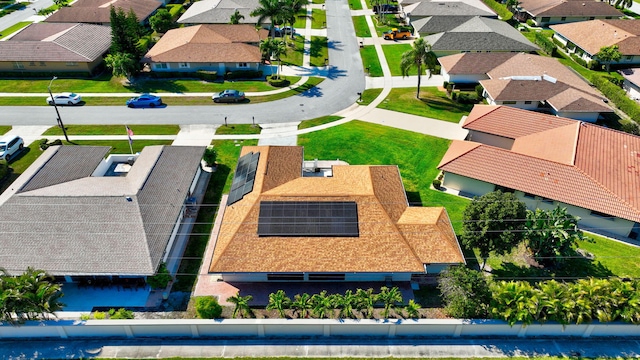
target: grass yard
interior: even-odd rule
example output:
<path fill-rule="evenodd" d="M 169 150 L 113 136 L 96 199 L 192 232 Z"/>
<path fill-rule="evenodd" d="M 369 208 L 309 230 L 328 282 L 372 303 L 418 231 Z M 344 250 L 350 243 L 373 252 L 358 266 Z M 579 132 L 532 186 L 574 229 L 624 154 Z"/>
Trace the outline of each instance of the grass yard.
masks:
<path fill-rule="evenodd" d="M 348 0 L 350 10 L 361 10 L 363 9 L 362 4 L 360 0 Z"/>
<path fill-rule="evenodd" d="M 203 204 L 200 208 L 199 212 L 185 251 L 183 259 L 178 270 L 177 281 L 172 287 L 172 291 L 184 291 L 189 292 L 193 289 L 201 263 L 212 228 L 214 219 L 223 193 L 228 193 L 232 180 L 240 150 L 242 145 L 257 145 L 257 140 L 236 141 L 230 140 L 212 141 L 217 153 L 217 160 L 218 166 L 216 171 L 212 174 L 203 200 Z"/>
<path fill-rule="evenodd" d="M 396 45 L 386 45 L 382 46 L 383 51 L 386 59 L 388 63 L 392 76 L 402 76 L 400 66 L 402 54 L 408 51 L 412 48 L 411 44 L 398 44 Z M 408 75 L 418 75 L 417 69 L 414 67 L 409 70 Z"/>
<path fill-rule="evenodd" d="M 379 165 L 398 165 L 401 173 L 409 202 L 414 206 L 445 206 L 453 223 L 459 225 L 462 218 L 462 212 L 468 200 L 430 189 L 431 182 L 439 172 L 436 167 L 450 144 L 449 140 L 439 138 L 355 120 L 344 124 L 320 131 L 299 135 L 297 144 L 304 147 L 305 159 L 321 159 L 325 160 L 340 159 L 354 165 L 364 164 Z M 454 226 L 457 232 L 460 226 Z"/>
<path fill-rule="evenodd" d="M 12 129 L 12 126 L 8 125 L 10 126 L 0 126 L 0 135 L 4 135 L 5 134 Z"/>
<path fill-rule="evenodd" d="M 372 17 L 374 25 L 376 29 L 378 36 L 382 36 L 383 32 L 391 30 L 393 28 L 397 28 L 402 26 L 398 18 L 393 14 L 384 14 L 381 21 L 378 15 Z"/>
<path fill-rule="evenodd" d="M 10 27 L 0 31 L 0 40 L 3 38 L 8 36 L 25 27 L 32 23 L 31 21 L 25 21 L 23 22 L 19 22 L 11 26 Z"/>
<path fill-rule="evenodd" d="M 311 77 L 306 83 L 299 87 L 289 90 L 285 92 L 266 96 L 256 96 L 250 98 L 251 103 L 258 103 L 278 100 L 281 99 L 298 95 L 306 91 L 311 89 L 322 82 L 325 78 Z"/>
<path fill-rule="evenodd" d="M 324 59 L 328 59 L 328 40 L 326 37 L 322 37 L 312 36 L 310 43 L 310 65 L 318 67 L 324 66 L 327 64 Z"/>
<path fill-rule="evenodd" d="M 423 87 L 420 92 L 420 99 L 415 98 L 416 88 L 396 88 L 392 89 L 389 95 L 378 107 L 384 109 L 422 116 L 457 123 L 461 120 L 462 116 L 467 115 L 474 106 L 470 104 L 460 104 L 447 97 L 445 92 L 441 92 L 435 87 Z"/>
<path fill-rule="evenodd" d="M 295 36 L 292 41 L 288 36 L 286 41 L 288 46 L 286 55 L 282 57 L 283 64 L 288 65 L 303 66 L 304 41 L 304 37 L 300 36 Z"/>
<path fill-rule="evenodd" d="M 68 135 L 127 135 L 125 125 L 67 125 L 66 130 Z M 180 131 L 180 127 L 177 125 L 130 125 L 129 128 L 134 132 L 134 136 L 137 135 L 175 135 Z M 43 133 L 43 136 L 51 135 L 58 136 L 64 135 L 59 126 L 53 126 Z"/>
<path fill-rule="evenodd" d="M 383 76 L 383 73 L 375 47 L 373 45 L 365 46 L 360 49 L 360 54 L 363 62 L 363 66 L 365 70 L 365 74 L 367 74 L 372 77 L 379 77 Z"/>
<path fill-rule="evenodd" d="M 215 134 L 218 135 L 245 134 L 258 134 L 261 132 L 261 128 L 257 125 L 247 124 L 234 124 L 236 125 L 224 126 L 224 125 L 217 128 Z"/>
<path fill-rule="evenodd" d="M 355 36 L 358 37 L 371 37 L 371 33 L 366 20 L 366 16 L 353 16 L 352 19 L 354 25 L 355 31 Z"/>
<path fill-rule="evenodd" d="M 595 241 L 593 243 L 585 241 L 579 242 L 578 247 L 594 255 L 594 260 L 610 270 L 614 274 L 621 277 L 640 278 L 640 248 L 634 247 L 590 233 L 586 233 L 586 235 Z"/>
<path fill-rule="evenodd" d="M 312 24 L 311 28 L 314 29 L 322 29 L 326 28 L 326 12 L 325 10 L 317 9 L 312 9 Z"/>
<path fill-rule="evenodd" d="M 325 116 L 313 119 L 302 121 L 298 126 L 298 130 L 309 128 L 336 121 L 341 119 L 344 118 L 340 116 L 328 115 L 330 116 Z"/>
<path fill-rule="evenodd" d="M 9 176 L 4 182 L 0 182 L 0 193 L 4 192 L 42 153 L 39 147 L 39 143 L 37 141 L 27 146 L 25 146 L 21 152 L 17 156 L 13 157 L 9 165 L 13 170 L 13 171 Z"/>
<path fill-rule="evenodd" d="M 376 99 L 381 93 L 383 89 L 382 88 L 378 88 L 376 89 L 366 89 L 362 94 L 362 101 L 359 102 L 360 105 L 368 105 Z"/>

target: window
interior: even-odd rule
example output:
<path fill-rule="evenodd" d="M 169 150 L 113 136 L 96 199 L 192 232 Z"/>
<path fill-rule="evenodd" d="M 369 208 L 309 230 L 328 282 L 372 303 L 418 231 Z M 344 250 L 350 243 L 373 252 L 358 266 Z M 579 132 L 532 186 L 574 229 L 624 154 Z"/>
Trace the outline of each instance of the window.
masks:
<path fill-rule="evenodd" d="M 78 63 L 76 62 L 66 62 L 66 66 L 78 66 Z"/>
<path fill-rule="evenodd" d="M 591 215 L 609 220 L 614 220 L 615 217 L 611 215 L 600 212 L 599 211 L 591 210 L 590 213 Z"/>
<path fill-rule="evenodd" d="M 168 64 L 166 63 L 156 63 L 154 64 L 156 69 L 168 69 Z"/>
<path fill-rule="evenodd" d="M 524 192 L 523 196 L 526 198 L 535 199 L 535 195 L 530 193 Z"/>
<path fill-rule="evenodd" d="M 499 190 L 504 193 L 514 193 L 515 191 L 514 189 L 498 185 L 495 185 L 494 190 L 494 191 L 498 191 Z"/>
<path fill-rule="evenodd" d="M 561 17 L 561 21 L 566 21 L 566 17 Z"/>
<path fill-rule="evenodd" d="M 20 62 L 14 62 L 13 65 L 14 69 L 24 69 L 24 65 Z"/>
<path fill-rule="evenodd" d="M 589 20 L 593 20 L 596 18 L 594 17 L 589 17 Z"/>
<path fill-rule="evenodd" d="M 270 274 L 267 274 L 267 279 L 270 281 L 303 281 L 304 279 L 304 274 L 300 273 L 274 273 Z"/>
<path fill-rule="evenodd" d="M 39 61 L 39 65 L 42 66 L 46 66 L 46 63 L 41 61 L 40 63 Z"/>
<path fill-rule="evenodd" d="M 540 198 L 539 196 L 541 202 L 549 204 L 554 204 L 554 200 L 552 199 L 540 196 Z"/>
<path fill-rule="evenodd" d="M 249 65 L 245 62 L 241 63 L 238 63 L 238 67 L 243 68 L 247 68 L 248 66 Z"/>
<path fill-rule="evenodd" d="M 29 66 L 37 66 L 34 64 L 36 63 L 32 61 L 32 62 L 29 63 Z"/>
<path fill-rule="evenodd" d="M 502 104 L 507 105 L 512 105 L 518 103 L 515 101 L 503 101 Z"/>
<path fill-rule="evenodd" d="M 319 273 L 317 274 L 309 274 L 309 281 L 344 281 L 345 279 L 345 274 L 343 273 Z"/>
<path fill-rule="evenodd" d="M 189 68 L 189 64 L 185 62 L 181 62 L 183 63 L 179 63 L 179 68 Z"/>
<path fill-rule="evenodd" d="M 523 103 L 528 104 L 532 104 L 532 101 L 526 101 Z"/>
<path fill-rule="evenodd" d="M 631 61 L 633 58 L 633 56 L 626 56 L 626 61 Z"/>
<path fill-rule="evenodd" d="M 542 23 L 546 23 L 550 21 L 550 17 L 542 17 L 541 20 Z"/>

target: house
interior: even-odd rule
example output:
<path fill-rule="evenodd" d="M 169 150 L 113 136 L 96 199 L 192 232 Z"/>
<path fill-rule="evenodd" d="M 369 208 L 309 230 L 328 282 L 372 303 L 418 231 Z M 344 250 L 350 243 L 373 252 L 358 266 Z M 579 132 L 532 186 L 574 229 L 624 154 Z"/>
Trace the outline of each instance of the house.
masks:
<path fill-rule="evenodd" d="M 483 94 L 490 105 L 507 105 L 529 110 L 543 111 L 559 116 L 591 122 L 595 122 L 602 113 L 609 113 L 613 111 L 600 93 L 572 71 L 560 63 L 557 59 L 522 53 L 466 53 L 442 57 L 438 59 L 441 65 L 444 80 L 457 85 L 479 83 L 484 87 Z"/>
<path fill-rule="evenodd" d="M 618 72 L 624 77 L 623 85 L 623 89 L 628 93 L 629 97 L 635 100 L 640 100 L 640 72 L 634 68 L 624 69 Z"/>
<path fill-rule="evenodd" d="M 398 166 L 348 165 L 340 160 L 323 166 L 322 161 L 303 161 L 303 148 L 293 146 L 254 146 L 243 147 L 227 203 L 216 239 L 209 271 L 220 276 L 225 281 L 265 282 L 270 281 L 409 281 L 413 274 L 435 274 L 452 264 L 459 264 L 465 261 L 446 211 L 443 207 L 409 207 Z"/>
<path fill-rule="evenodd" d="M 55 23 L 77 22 L 104 25 L 110 25 L 110 15 L 111 7 L 120 8 L 126 13 L 132 10 L 141 23 L 146 23 L 149 17 L 153 15 L 164 3 L 158 0 L 77 0 L 70 6 L 61 8 L 45 19 L 46 22 Z"/>
<path fill-rule="evenodd" d="M 0 42 L 0 71 L 12 72 L 63 73 L 73 72 L 92 73 L 103 61 L 103 55 L 109 50 L 111 43 L 111 30 L 108 26 L 74 23 L 32 23 L 7 40 Z"/>
<path fill-rule="evenodd" d="M 598 61 L 597 54 L 602 47 L 617 45 L 622 56 L 620 60 L 612 63 L 623 67 L 631 64 L 635 65 L 640 64 L 640 20 L 617 20 L 597 20 L 566 24 L 554 25 L 550 27 L 555 31 L 554 39 L 565 45 L 569 54 L 575 54 L 583 60 L 587 62 L 594 61 Z"/>
<path fill-rule="evenodd" d="M 624 14 L 611 5 L 607 1 L 585 0 L 519 0 L 517 10 L 515 17 L 518 21 L 524 22 L 530 19 L 538 26 L 545 27 L 554 24 L 577 22 L 599 19 L 616 19 L 624 17 Z"/>
<path fill-rule="evenodd" d="M 0 196 L 0 230 L 3 234 L 1 267 L 13 275 L 22 273 L 28 266 L 46 271 L 57 278 L 63 278 L 68 282 L 77 282 L 89 278 L 141 278 L 155 274 L 162 262 L 166 262 L 168 268 L 174 268 L 181 255 L 172 253 L 177 232 L 185 213 L 185 203 L 195 188 L 201 173 L 200 164 L 205 147 L 147 146 L 137 155 L 111 155 L 104 159 L 111 147 L 105 146 L 51 146 Z"/>
<path fill-rule="evenodd" d="M 454 141 L 437 167 L 444 172 L 443 186 L 447 189 L 468 196 L 482 195 L 495 190 L 511 191 L 532 210 L 539 208 L 548 210 L 557 206 L 566 207 L 570 213 L 580 217 L 579 226 L 601 233 L 636 238 L 640 229 L 640 137 L 596 125 L 504 106 L 476 105 L 462 126 L 470 130 L 469 141 Z"/>
<path fill-rule="evenodd" d="M 413 4 L 403 5 L 402 10 L 403 14 L 409 21 L 417 32 L 423 35 L 450 31 L 459 25 L 469 20 L 475 16 L 479 16 L 497 18 L 495 13 L 480 1 L 475 2 L 471 1 L 421 1 Z"/>
<path fill-rule="evenodd" d="M 262 29 L 258 32 L 253 25 L 247 24 L 207 24 L 169 30 L 147 53 L 140 62 L 149 63 L 151 71 L 196 71 L 200 70 L 215 71 L 222 75 L 231 70 L 259 70 L 262 60 L 262 56 L 259 47 L 260 39 L 268 38 L 268 31 Z"/>
<path fill-rule="evenodd" d="M 518 31 L 505 22 L 495 19 L 475 16 L 470 19 L 448 31 L 424 36 L 425 40 L 432 46 L 432 51 L 438 56 L 444 56 L 464 52 L 532 52 L 540 49 L 528 40 Z"/>
<path fill-rule="evenodd" d="M 259 7 L 259 0 L 202 0 L 193 3 L 181 17 L 176 21 L 180 24 L 190 25 L 207 24 L 228 24 L 232 15 L 237 11 L 243 16 L 239 23 L 250 24 L 257 24 L 258 17 L 252 17 L 250 14 L 253 10 Z M 265 19 L 264 24 L 270 23 L 270 19 Z"/>

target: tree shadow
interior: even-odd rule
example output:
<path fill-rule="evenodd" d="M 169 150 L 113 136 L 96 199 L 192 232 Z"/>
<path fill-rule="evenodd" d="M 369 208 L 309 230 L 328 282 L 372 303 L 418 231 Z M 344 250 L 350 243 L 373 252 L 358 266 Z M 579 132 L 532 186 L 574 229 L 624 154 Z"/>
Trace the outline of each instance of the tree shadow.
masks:
<path fill-rule="evenodd" d="M 327 44 L 326 38 L 314 38 L 310 41 L 309 54 L 312 57 L 317 57 L 322 55 L 322 49 L 326 47 L 328 47 L 328 42 Z"/>
<path fill-rule="evenodd" d="M 341 41 L 338 41 L 330 40 L 328 41 L 327 42 L 327 48 L 341 51 L 344 46 Z"/>
<path fill-rule="evenodd" d="M 473 104 L 463 104 L 453 101 L 448 101 L 432 97 L 423 97 L 421 96 L 419 100 L 423 103 L 430 108 L 438 110 L 447 111 L 469 112 L 473 108 Z"/>
<path fill-rule="evenodd" d="M 140 93 L 160 92 L 162 91 L 176 93 L 183 93 L 187 91 L 187 88 L 183 85 L 176 83 L 176 79 L 164 79 L 160 80 L 152 79 L 139 79 L 134 82 L 128 85 L 123 86 L 132 91 Z"/>
<path fill-rule="evenodd" d="M 466 260 L 466 266 L 471 269 L 478 271 L 481 271 L 480 267 L 481 265 L 477 258 L 475 253 L 472 248 L 470 248 L 466 246 L 460 241 L 459 242 L 460 246 L 465 260 Z M 459 239 L 460 235 L 456 234 Z"/>
<path fill-rule="evenodd" d="M 555 267 L 542 267 L 538 268 L 509 262 L 502 264 L 500 269 L 494 269 L 492 272 L 496 279 L 509 280 L 519 280 L 534 281 L 547 280 L 553 278 L 560 280 L 575 280 L 579 278 L 591 277 L 598 278 L 607 278 L 615 275 L 611 270 L 597 261 L 581 257 L 574 257 L 567 260 L 562 264 Z"/>

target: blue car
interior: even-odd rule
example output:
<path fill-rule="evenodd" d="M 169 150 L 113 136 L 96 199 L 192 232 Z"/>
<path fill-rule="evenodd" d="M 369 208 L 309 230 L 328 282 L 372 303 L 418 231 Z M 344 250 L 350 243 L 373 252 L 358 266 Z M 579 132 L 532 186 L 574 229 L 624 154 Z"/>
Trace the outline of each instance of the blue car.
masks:
<path fill-rule="evenodd" d="M 127 100 L 126 105 L 131 108 L 140 107 L 149 107 L 153 108 L 154 107 L 163 105 L 161 98 L 157 96 L 149 94 L 144 94 Z"/>

